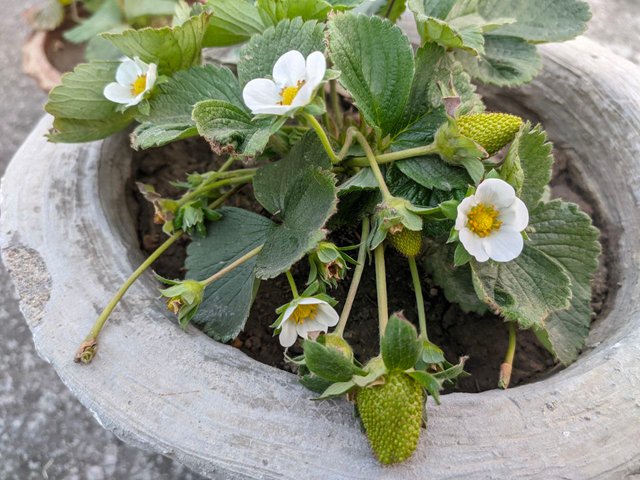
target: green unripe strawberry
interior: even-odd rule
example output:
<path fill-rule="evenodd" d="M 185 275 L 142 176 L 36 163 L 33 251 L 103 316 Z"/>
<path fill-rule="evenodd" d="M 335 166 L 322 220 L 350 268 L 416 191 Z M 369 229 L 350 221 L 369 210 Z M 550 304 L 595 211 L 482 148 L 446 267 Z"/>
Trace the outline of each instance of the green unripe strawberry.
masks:
<path fill-rule="evenodd" d="M 333 333 L 324 335 L 324 345 L 328 348 L 336 350 L 343 354 L 349 361 L 353 360 L 354 356 L 353 350 L 349 344 L 344 338 L 337 334 Z"/>
<path fill-rule="evenodd" d="M 410 457 L 416 449 L 421 429 L 424 400 L 423 388 L 410 377 L 402 372 L 392 372 L 385 375 L 384 384 L 367 387 L 359 391 L 356 398 L 357 407 L 372 448 L 379 461 L 383 464 L 392 464 L 402 462 Z"/>
<path fill-rule="evenodd" d="M 481 114 L 464 115 L 458 118 L 457 121 L 461 134 L 473 140 L 480 145 L 492 156 L 514 139 L 516 135 L 523 123 L 523 121 L 520 117 L 503 113 L 479 113 Z"/>
<path fill-rule="evenodd" d="M 420 253 L 422 246 L 422 235 L 420 231 L 414 231 L 404 228 L 399 232 L 388 236 L 391 244 L 398 252 L 407 257 L 415 257 Z"/>

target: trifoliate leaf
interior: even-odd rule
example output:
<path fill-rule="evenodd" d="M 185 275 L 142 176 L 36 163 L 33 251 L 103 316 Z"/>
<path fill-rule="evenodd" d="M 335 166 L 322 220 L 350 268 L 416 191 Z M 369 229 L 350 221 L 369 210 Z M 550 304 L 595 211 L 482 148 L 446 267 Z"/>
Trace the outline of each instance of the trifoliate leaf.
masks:
<path fill-rule="evenodd" d="M 201 59 L 202 40 L 207 27 L 209 14 L 202 14 L 191 18 L 183 24 L 175 27 L 145 28 L 138 30 L 130 29 L 118 34 L 106 33 L 101 35 L 111 42 L 126 56 L 131 58 L 136 57 L 147 63 L 154 63 L 158 65 L 158 73 L 163 74 L 169 74 L 199 64 Z"/>
<path fill-rule="evenodd" d="M 262 33 L 267 27 L 264 23 L 256 7 L 253 2 L 246 0 L 208 0 L 206 7 L 211 11 L 212 15 L 203 40 L 203 47 L 220 47 L 234 45 L 247 41 L 254 35 Z"/>
<path fill-rule="evenodd" d="M 447 191 L 451 191 L 457 189 L 466 189 L 473 181 L 464 168 L 450 165 L 441 160 L 438 156 L 432 155 L 396 162 L 397 167 L 400 171 L 413 180 L 426 188 Z"/>
<path fill-rule="evenodd" d="M 194 238 L 187 250 L 187 257 L 185 264 L 187 271 L 187 278 L 204 280 L 265 242 L 267 234 L 273 227 L 272 222 L 266 218 L 251 212 L 236 208 L 227 207 L 219 210 L 223 215 L 222 219 L 209 225 L 206 238 Z M 236 337 L 243 327 L 248 317 L 253 300 L 259 284 L 254 275 L 256 261 L 255 256 L 205 288 L 203 301 L 192 322 L 202 328 L 205 333 L 217 340 L 224 342 Z"/>
<path fill-rule="evenodd" d="M 252 79 L 270 77 L 273 72 L 273 68 L 277 60 L 284 54 L 291 50 L 299 50 L 305 57 L 315 51 L 325 51 L 323 25 L 314 21 L 304 22 L 300 17 L 292 20 L 283 20 L 274 27 L 268 28 L 263 34 L 253 36 L 248 44 L 243 47 L 240 53 L 240 59 L 238 63 L 238 76 L 242 87 Z"/>
<path fill-rule="evenodd" d="M 336 16 L 329 23 L 329 49 L 335 68 L 341 71 L 340 82 L 351 94 L 357 107 L 369 125 L 379 128 L 382 137 L 394 132 L 403 122 L 403 114 L 409 98 L 414 72 L 414 57 L 409 41 L 402 31 L 390 21 L 375 17 L 342 14 Z"/>
<path fill-rule="evenodd" d="M 492 32 L 493 35 L 498 35 L 523 38 L 527 41 L 536 43 L 545 42 L 554 42 L 568 40 L 578 36 L 586 30 L 587 23 L 591 16 L 588 3 L 582 0 L 478 0 L 478 9 L 481 15 L 488 19 L 497 19 L 503 17 L 510 17 L 515 18 L 516 22 L 502 27 Z"/>
<path fill-rule="evenodd" d="M 598 266 L 598 260 L 601 250 L 598 240 L 599 232 L 593 227 L 590 217 L 579 210 L 576 205 L 556 200 L 546 204 L 542 204 L 532 212 L 530 221 L 531 233 L 531 245 L 548 255 L 565 268 L 571 279 L 572 299 L 570 309 L 552 313 L 546 320 L 542 332 L 551 346 L 552 353 L 565 365 L 572 363 L 577 357 L 589 332 L 591 320 L 591 280 Z"/>
<path fill-rule="evenodd" d="M 165 83 L 160 84 L 149 101 L 150 111 L 147 116 L 140 118 L 142 124 L 136 128 L 132 140 L 134 148 L 146 148 L 160 146 L 179 139 L 197 135 L 196 123 L 191 116 L 196 103 L 210 99 L 221 100 L 240 108 L 244 108 L 239 85 L 234 75 L 228 68 L 211 65 L 193 67 L 178 72 Z"/>

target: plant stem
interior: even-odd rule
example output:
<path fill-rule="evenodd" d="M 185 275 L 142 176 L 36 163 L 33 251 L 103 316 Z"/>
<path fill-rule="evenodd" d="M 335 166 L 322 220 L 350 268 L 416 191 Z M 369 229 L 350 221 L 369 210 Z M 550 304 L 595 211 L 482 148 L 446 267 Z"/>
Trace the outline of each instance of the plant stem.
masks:
<path fill-rule="evenodd" d="M 420 278 L 416 262 L 415 257 L 409 257 L 408 259 L 412 280 L 413 286 L 415 293 L 420 329 L 420 337 L 425 340 L 428 340 L 426 320 L 426 314 Z"/>
<path fill-rule="evenodd" d="M 264 245 L 260 245 L 236 260 L 211 276 L 201 282 L 205 287 L 211 284 L 224 276 L 260 253 Z"/>
<path fill-rule="evenodd" d="M 352 146 L 355 134 L 358 132 L 358 129 L 354 127 L 349 127 L 347 130 L 344 143 L 338 155 L 339 160 L 342 161 L 347 154 L 351 146 Z M 368 167 L 368 161 L 367 164 Z"/>
<path fill-rule="evenodd" d="M 507 389 L 510 382 L 514 358 L 516 346 L 516 323 L 509 321 L 507 325 L 509 336 L 508 346 L 504 361 L 501 366 L 500 371 L 500 375 L 498 385 L 500 389 Z"/>
<path fill-rule="evenodd" d="M 339 130 L 343 130 L 342 129 L 344 125 L 343 120 L 343 114 L 337 89 L 337 80 L 332 80 L 329 82 L 330 86 L 330 92 L 333 115 L 336 125 Z"/>
<path fill-rule="evenodd" d="M 229 177 L 215 182 L 209 183 L 210 179 L 217 179 L 220 177 L 213 176 L 193 191 L 183 196 L 177 203 L 178 208 L 184 205 L 191 200 L 212 190 L 214 190 L 224 186 L 248 183 L 255 175 L 256 169 L 235 170 L 235 172 L 242 172 L 243 175 L 230 175 L 235 173 L 233 172 L 227 172 Z"/>
<path fill-rule="evenodd" d="M 396 0 L 391 0 L 388 4 L 388 6 L 383 17 L 388 19 L 392 11 Z"/>
<path fill-rule="evenodd" d="M 358 131 L 354 131 L 354 136 L 355 138 L 364 150 L 369 164 L 363 166 L 370 166 L 373 172 L 383 196 L 384 200 L 386 201 L 393 198 L 386 184 L 378 163 L 376 156 L 362 133 Z"/>
<path fill-rule="evenodd" d="M 142 274 L 148 268 L 172 245 L 185 233 L 181 231 L 177 231 L 153 252 L 131 275 L 120 288 L 102 312 L 81 344 L 74 358 L 75 361 L 87 364 L 91 362 L 96 354 L 97 346 L 97 339 L 104 325 L 112 312 L 121 299 L 131 286 Z M 244 186 L 237 184 L 234 188 L 227 192 L 208 205 L 212 209 L 217 208 Z"/>
<path fill-rule="evenodd" d="M 342 337 L 357 293 L 358 287 L 365 267 L 367 248 L 367 243 L 369 232 L 369 219 L 365 216 L 362 223 L 362 230 L 357 260 L 357 264 L 355 267 L 353 276 L 345 303 L 341 313 L 338 325 L 336 326 L 335 333 Z"/>
<path fill-rule="evenodd" d="M 432 144 L 426 146 L 413 148 L 384 154 L 377 155 L 376 159 L 378 164 L 390 163 L 394 161 L 437 153 L 436 147 Z M 351 167 L 358 166 L 360 167 L 369 165 L 369 161 L 367 157 L 356 157 L 347 161 L 346 165 Z"/>
<path fill-rule="evenodd" d="M 130 276 L 123 284 L 110 301 L 95 322 L 86 338 L 81 345 L 75 356 L 75 362 L 90 363 L 95 355 L 97 347 L 97 338 L 110 315 L 118 303 L 131 286 L 142 274 L 152 264 L 172 245 L 182 236 L 183 232 L 179 230 L 171 236 L 142 263 Z"/>
<path fill-rule="evenodd" d="M 223 164 L 217 171 L 217 173 L 219 173 L 226 172 L 232 165 L 235 162 L 236 158 L 235 156 L 231 155 Z"/>
<path fill-rule="evenodd" d="M 288 281 L 293 295 L 294 299 L 299 297 L 299 295 L 295 281 L 290 271 L 291 270 L 287 270 L 286 275 Z"/>
<path fill-rule="evenodd" d="M 374 251 L 375 264 L 377 297 L 378 309 L 379 331 L 380 337 L 381 339 L 384 335 L 388 321 L 388 307 L 387 300 L 386 277 L 385 261 L 384 254 L 384 243 L 381 243 Z"/>
<path fill-rule="evenodd" d="M 303 115 L 307 120 L 318 136 L 324 148 L 332 163 L 335 164 L 339 163 L 340 161 L 334 152 L 328 137 L 322 126 L 320 124 L 315 117 L 307 113 L 303 114 Z"/>

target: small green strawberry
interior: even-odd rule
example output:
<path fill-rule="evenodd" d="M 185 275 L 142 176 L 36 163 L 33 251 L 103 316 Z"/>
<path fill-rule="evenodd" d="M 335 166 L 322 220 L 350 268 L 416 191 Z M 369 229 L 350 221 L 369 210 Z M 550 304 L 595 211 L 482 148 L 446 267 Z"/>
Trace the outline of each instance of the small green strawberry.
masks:
<path fill-rule="evenodd" d="M 415 231 L 404 228 L 399 232 L 388 236 L 392 246 L 400 253 L 406 257 L 415 257 L 420 253 L 422 246 L 422 235 L 420 231 Z"/>
<path fill-rule="evenodd" d="M 372 448 L 379 461 L 383 464 L 393 464 L 402 462 L 410 457 L 416 450 L 423 418 L 424 395 L 422 387 L 409 376 L 402 372 L 395 371 L 386 374 L 382 377 L 384 383 L 366 387 L 357 393 L 356 401 L 358 410 Z"/>
<path fill-rule="evenodd" d="M 461 134 L 473 140 L 480 145 L 487 151 L 489 155 L 493 155 L 503 148 L 507 144 L 512 141 L 522 125 L 523 121 L 520 117 L 503 113 L 478 113 L 480 114 L 464 115 L 457 119 L 458 126 Z"/>

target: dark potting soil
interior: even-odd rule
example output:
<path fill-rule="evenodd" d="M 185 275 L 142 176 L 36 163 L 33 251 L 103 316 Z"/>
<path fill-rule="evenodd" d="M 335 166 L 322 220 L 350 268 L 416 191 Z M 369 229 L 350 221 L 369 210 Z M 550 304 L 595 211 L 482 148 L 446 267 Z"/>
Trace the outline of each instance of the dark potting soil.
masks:
<path fill-rule="evenodd" d="M 443 349 L 449 361 L 456 362 L 460 356 L 469 356 L 465 369 L 472 375 L 459 380 L 454 391 L 477 392 L 497 388 L 498 374 L 507 346 L 507 333 L 503 319 L 493 314 L 478 315 L 464 313 L 457 305 L 447 302 L 442 291 L 427 277 L 423 283 L 430 339 Z M 220 163 L 201 139 L 192 139 L 160 148 L 135 153 L 132 170 L 130 209 L 137 222 L 141 248 L 149 254 L 165 239 L 160 226 L 153 223 L 153 209 L 137 191 L 134 181 L 152 184 L 164 196 L 178 196 L 181 192 L 169 182 L 185 179 L 187 173 L 208 171 Z M 290 300 L 290 292 L 286 278 L 282 276 L 262 284 L 244 331 L 231 343 L 256 360 L 291 372 L 292 366 L 284 361 L 283 350 L 269 325 L 274 321 L 276 308 Z M 608 230 L 590 198 L 572 181 L 573 175 L 561 152 L 556 152 L 556 166 L 552 187 L 553 195 L 577 203 L 594 218 L 594 222 L 601 229 L 604 251 L 594 283 L 592 304 L 595 318 L 604 310 L 611 278 L 607 265 L 611 265 Z M 377 309 L 373 266 L 367 264 L 345 335 L 360 361 L 365 361 L 378 353 Z M 521 331 L 518 335 L 511 387 L 542 379 L 562 368 L 540 344 L 532 331 Z M 389 248 L 387 258 L 387 275 L 390 311 L 403 310 L 408 319 L 417 322 L 414 293 L 406 260 Z M 154 264 L 154 270 L 161 275 L 170 278 L 184 277 L 183 265 L 188 238 L 176 244 Z M 262 212 L 252 199 L 251 187 L 247 186 L 227 204 Z M 341 245 L 358 243 L 358 233 L 347 230 L 332 232 L 332 240 Z M 329 293 L 341 303 L 346 296 L 351 281 L 348 277 Z M 307 277 L 308 267 L 303 260 L 294 269 L 294 275 L 299 285 L 303 285 Z M 302 353 L 298 346 L 291 348 L 291 354 Z"/>

